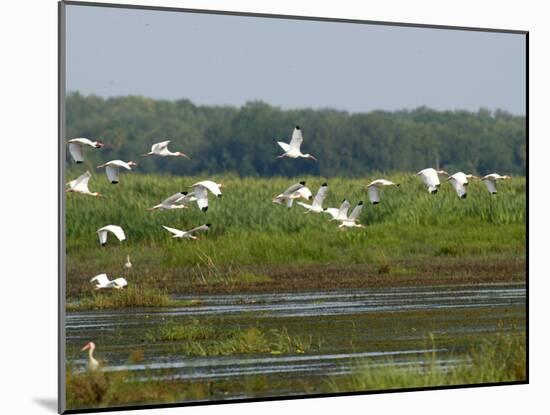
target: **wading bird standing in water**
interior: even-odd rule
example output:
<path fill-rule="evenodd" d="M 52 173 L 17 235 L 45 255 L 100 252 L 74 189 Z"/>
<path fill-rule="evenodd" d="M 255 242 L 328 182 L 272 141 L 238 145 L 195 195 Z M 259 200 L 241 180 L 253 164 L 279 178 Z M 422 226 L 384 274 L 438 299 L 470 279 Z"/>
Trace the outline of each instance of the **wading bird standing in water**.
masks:
<path fill-rule="evenodd" d="M 173 152 L 167 149 L 170 140 L 165 141 L 154 144 L 151 148 L 151 151 L 142 155 L 143 157 L 152 156 L 159 156 L 164 157 L 168 156 L 183 157 L 189 159 L 191 158 L 185 154 L 181 152 Z"/>
<path fill-rule="evenodd" d="M 96 167 L 99 168 L 105 167 L 106 174 L 109 181 L 113 184 L 117 184 L 119 181 L 119 168 L 123 168 L 127 170 L 132 170 L 132 167 L 137 166 L 137 163 L 130 161 L 126 162 L 119 160 L 113 160 L 103 164 Z"/>
<path fill-rule="evenodd" d="M 127 255 L 126 260 L 123 267 L 125 274 L 128 275 L 132 267 L 132 264 L 130 260 L 130 256 L 128 255 Z"/>
<path fill-rule="evenodd" d="M 496 173 L 492 173 L 485 176 L 480 179 L 486 184 L 486 185 L 489 192 L 493 195 L 497 193 L 497 191 L 496 184 L 498 180 L 509 180 L 513 178 L 510 176 L 502 176 Z"/>
<path fill-rule="evenodd" d="M 290 143 L 286 143 L 281 141 L 277 141 L 280 147 L 286 152 L 281 155 L 277 158 L 284 158 L 286 157 L 295 159 L 296 158 L 302 158 L 311 159 L 317 161 L 317 160 L 313 155 L 309 154 L 303 154 L 300 149 L 303 139 L 302 133 L 300 127 L 296 126 L 293 132 Z"/>
<path fill-rule="evenodd" d="M 98 197 L 102 195 L 98 192 L 90 192 L 88 187 L 88 183 L 91 177 L 91 173 L 88 171 L 83 174 L 76 179 L 71 181 L 66 184 L 69 188 L 65 192 L 71 192 L 83 194 Z"/>
<path fill-rule="evenodd" d="M 89 371 L 96 371 L 99 367 L 99 362 L 94 358 L 93 354 L 95 350 L 95 343 L 91 342 L 88 342 L 81 350 L 82 352 L 87 351 L 88 351 L 88 363 L 87 367 Z"/>
<path fill-rule="evenodd" d="M 448 181 L 450 181 L 454 188 L 459 198 L 463 199 L 466 198 L 467 194 L 468 179 L 477 179 L 478 177 L 471 174 L 466 174 L 462 172 L 458 172 L 448 177 Z"/>
<path fill-rule="evenodd" d="M 394 186 L 399 187 L 400 185 L 399 183 L 395 183 L 389 180 L 383 179 L 379 179 L 371 182 L 367 187 L 367 191 L 369 199 L 372 204 L 378 204 L 380 201 L 379 192 L 379 188 L 383 186 Z"/>
<path fill-rule="evenodd" d="M 417 173 L 416 175 L 421 177 L 422 180 L 428 189 L 429 193 L 433 194 L 437 193 L 440 186 L 440 182 L 438 174 L 449 176 L 447 172 L 443 170 L 436 170 L 432 168 L 426 168 Z"/>
<path fill-rule="evenodd" d="M 104 146 L 103 142 L 97 141 L 92 141 L 86 138 L 76 138 L 68 140 L 69 146 L 69 151 L 73 159 L 77 163 L 83 163 L 84 159 L 83 154 L 83 150 L 82 146 L 86 145 L 87 146 L 98 149 Z"/>

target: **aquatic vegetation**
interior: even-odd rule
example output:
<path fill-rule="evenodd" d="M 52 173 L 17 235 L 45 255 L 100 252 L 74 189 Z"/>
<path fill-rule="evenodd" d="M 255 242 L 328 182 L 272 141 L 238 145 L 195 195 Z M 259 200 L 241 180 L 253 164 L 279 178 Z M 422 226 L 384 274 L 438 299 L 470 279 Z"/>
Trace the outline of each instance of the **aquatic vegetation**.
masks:
<path fill-rule="evenodd" d="M 422 361 L 414 362 L 404 365 L 397 361 L 388 360 L 381 365 L 379 361 L 362 361 L 351 375 L 335 377 L 328 381 L 329 389 L 334 392 L 384 390 L 425 387 L 525 381 L 527 374 L 525 332 L 500 334 L 486 337 L 481 343 L 471 345 L 465 353 L 452 355 L 463 361 L 455 366 L 447 366 L 438 362 L 438 353 L 428 353 Z"/>
<path fill-rule="evenodd" d="M 266 353 L 273 354 L 296 353 L 306 353 L 316 346 L 319 348 L 323 341 L 319 340 L 315 343 L 312 335 L 301 336 L 294 334 L 290 334 L 286 328 L 265 330 L 258 327 L 251 327 L 243 328 L 237 327 L 222 329 L 210 322 L 201 322 L 197 320 L 193 320 L 186 324 L 170 321 L 146 333 L 143 341 L 152 343 L 163 342 L 173 342 L 174 349 L 179 353 L 192 356 L 203 356 L 226 355 L 249 353 Z"/>
<path fill-rule="evenodd" d="M 133 285 L 121 290 L 99 291 L 93 291 L 90 296 L 83 297 L 77 302 L 68 303 L 65 308 L 69 311 L 87 309 L 105 309 L 118 308 L 141 307 L 160 307 L 172 305 L 173 302 L 166 292 L 157 289 L 144 287 L 139 285 Z"/>

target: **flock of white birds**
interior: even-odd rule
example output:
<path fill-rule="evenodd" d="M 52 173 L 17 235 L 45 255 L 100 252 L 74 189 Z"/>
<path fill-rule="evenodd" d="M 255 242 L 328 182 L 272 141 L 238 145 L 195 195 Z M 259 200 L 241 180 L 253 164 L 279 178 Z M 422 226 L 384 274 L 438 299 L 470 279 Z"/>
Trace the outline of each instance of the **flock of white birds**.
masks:
<path fill-rule="evenodd" d="M 300 201 L 295 202 L 305 209 L 305 213 L 325 213 L 331 216 L 331 221 L 339 222 L 339 228 L 364 228 L 359 222 L 359 217 L 363 208 L 363 202 L 359 201 L 350 214 L 347 214 L 352 204 L 345 198 L 338 208 L 333 207 L 323 208 L 323 203 L 328 193 L 328 186 L 326 182 L 322 184 L 314 197 L 311 191 L 306 185 L 304 180 L 289 187 L 273 199 L 273 203 L 286 205 L 290 209 L 295 199 L 312 200 L 311 204 Z M 460 199 L 467 198 L 468 179 L 482 179 L 491 195 L 497 193 L 496 182 L 512 178 L 493 173 L 480 178 L 471 174 L 458 172 L 451 175 L 445 171 L 432 168 L 426 168 L 417 173 L 430 193 L 436 194 L 441 184 L 439 176 L 446 176 Z M 208 210 L 208 193 L 221 198 L 223 185 L 209 180 L 205 180 L 190 185 L 191 191 L 175 193 L 147 210 L 151 211 L 188 208 L 194 201 L 204 213 Z M 277 158 L 303 158 L 318 161 L 313 155 L 300 151 L 303 141 L 302 130 L 296 125 L 289 143 L 277 141 L 277 143 L 285 152 Z M 68 141 L 70 154 L 76 163 L 84 163 L 84 147 L 100 148 L 105 145 L 98 141 L 92 141 L 86 138 L 75 138 Z M 97 167 L 104 168 L 108 179 L 113 184 L 118 184 L 120 168 L 130 171 L 138 165 L 133 161 L 112 160 Z M 68 183 L 65 191 L 99 197 L 100 193 L 90 191 L 88 185 L 92 176 L 89 170 Z M 93 277 L 90 282 L 95 284 L 95 289 L 122 289 L 128 285 L 127 280 L 122 277 L 111 280 L 103 273 Z M 399 187 L 399 184 L 386 179 L 377 179 L 368 184 L 366 188 L 369 200 L 374 205 L 380 203 L 380 187 Z M 171 233 L 173 238 L 197 240 L 195 233 L 208 231 L 211 225 L 207 223 L 186 231 L 162 225 L 164 229 Z M 101 246 L 106 245 L 109 232 L 121 242 L 127 238 L 124 231 L 119 225 L 108 225 L 98 229 L 97 233 Z M 167 157 L 168 156 L 189 158 L 185 153 L 169 151 L 168 146 L 171 141 L 167 140 L 153 145 L 150 152 L 141 155 L 144 157 L 151 156 Z M 97 369 L 99 363 L 92 357 L 96 345 L 90 341 L 82 350 L 88 350 L 89 354 L 88 366 L 91 371 Z M 128 275 L 132 266 L 128 255 L 123 268 Z"/>

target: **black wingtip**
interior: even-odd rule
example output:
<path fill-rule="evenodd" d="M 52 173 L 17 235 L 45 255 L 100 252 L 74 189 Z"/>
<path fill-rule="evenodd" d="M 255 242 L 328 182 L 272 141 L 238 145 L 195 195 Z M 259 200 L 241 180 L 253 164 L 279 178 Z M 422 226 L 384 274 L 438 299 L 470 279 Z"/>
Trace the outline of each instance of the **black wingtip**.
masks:
<path fill-rule="evenodd" d="M 400 183 L 397 183 L 396 186 L 399 187 L 400 185 Z"/>
<path fill-rule="evenodd" d="M 112 184 L 117 184 L 120 182 L 116 181 L 111 181 Z"/>
<path fill-rule="evenodd" d="M 363 205 L 363 201 L 361 201 L 357 204 L 359 205 Z"/>
<path fill-rule="evenodd" d="M 220 198 L 224 195 L 222 194 L 217 195 L 218 198 Z"/>
<path fill-rule="evenodd" d="M 299 184 L 304 185 L 307 183 L 304 181 L 300 181 Z"/>
<path fill-rule="evenodd" d="M 183 195 L 184 195 L 184 196 L 188 194 L 188 192 L 187 191 L 183 191 L 179 193 Z"/>
<path fill-rule="evenodd" d="M 300 130 L 301 129 L 299 125 L 297 125 L 296 124 L 295 129 Z"/>
<path fill-rule="evenodd" d="M 467 196 L 467 194 L 463 194 L 461 197 L 461 199 L 465 199 Z"/>
<path fill-rule="evenodd" d="M 496 192 L 491 192 L 491 195 L 495 195 L 498 193 Z"/>
<path fill-rule="evenodd" d="M 379 204 L 379 202 L 377 201 L 371 203 L 374 205 Z"/>
<path fill-rule="evenodd" d="M 211 227 L 211 224 L 209 223 L 206 224 L 207 227 Z"/>
<path fill-rule="evenodd" d="M 103 248 L 106 244 L 107 243 L 102 243 L 101 245 Z"/>
<path fill-rule="evenodd" d="M 327 182 L 325 182 L 320 186 L 324 187 L 328 186 Z"/>
<path fill-rule="evenodd" d="M 76 164 L 81 164 L 84 162 L 82 161 L 76 161 Z"/>
<path fill-rule="evenodd" d="M 205 212 L 208 210 L 208 206 L 204 207 L 201 209 L 204 213 Z"/>

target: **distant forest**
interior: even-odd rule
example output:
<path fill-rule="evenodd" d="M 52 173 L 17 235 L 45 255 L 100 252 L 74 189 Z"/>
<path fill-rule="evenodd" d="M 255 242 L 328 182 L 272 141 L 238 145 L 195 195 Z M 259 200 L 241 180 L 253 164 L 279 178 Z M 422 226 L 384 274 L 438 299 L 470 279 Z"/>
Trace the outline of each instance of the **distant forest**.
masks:
<path fill-rule="evenodd" d="M 438 111 L 423 107 L 408 111 L 353 113 L 328 109 L 284 110 L 262 102 L 250 102 L 241 107 L 219 106 L 198 106 L 187 100 L 169 101 L 133 96 L 106 99 L 72 93 L 66 99 L 66 138 L 84 137 L 105 142 L 107 146 L 98 151 L 86 151 L 86 158 L 93 163 L 115 159 L 138 161 L 140 172 L 169 173 L 179 175 L 234 173 L 243 176 L 297 176 L 303 174 L 350 177 L 367 175 L 373 172 L 416 171 L 437 165 L 451 172 L 461 171 L 477 174 L 497 173 L 524 176 L 526 164 L 526 118 L 504 112 L 481 109 L 477 112 L 457 111 Z M 302 152 L 315 155 L 320 161 L 276 159 L 283 151 L 275 141 L 289 142 L 294 125 L 301 126 L 304 138 Z M 141 158 L 140 154 L 148 152 L 152 144 L 167 139 L 173 140 L 169 147 L 172 151 L 184 151 L 192 160 L 176 158 Z"/>

